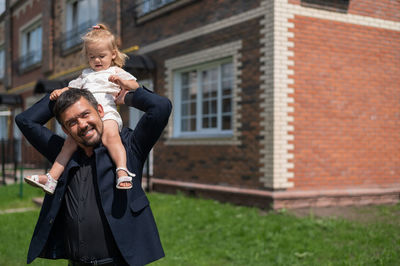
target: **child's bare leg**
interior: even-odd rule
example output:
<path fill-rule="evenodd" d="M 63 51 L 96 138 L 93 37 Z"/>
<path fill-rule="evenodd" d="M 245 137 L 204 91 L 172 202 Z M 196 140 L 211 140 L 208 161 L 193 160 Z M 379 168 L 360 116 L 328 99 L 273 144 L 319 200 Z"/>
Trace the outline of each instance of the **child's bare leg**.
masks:
<path fill-rule="evenodd" d="M 64 143 L 62 149 L 58 155 L 52 167 L 49 171 L 50 175 L 57 181 L 64 171 L 67 164 L 71 158 L 73 154 L 77 149 L 77 145 L 75 141 L 69 136 L 67 136 L 67 138 Z"/>
<path fill-rule="evenodd" d="M 104 120 L 104 130 L 102 138 L 102 141 L 105 146 L 110 154 L 111 157 L 117 167 L 121 167 L 125 168 L 127 167 L 126 156 L 126 152 L 125 148 L 122 143 L 119 133 L 118 125 L 116 121 L 112 120 Z M 121 182 L 120 185 L 122 187 L 130 187 L 133 185 L 129 182 Z M 124 171 L 117 171 L 118 178 L 128 175 Z"/>
<path fill-rule="evenodd" d="M 68 136 L 64 143 L 62 148 L 51 168 L 48 173 L 49 173 L 52 178 L 57 181 L 63 172 L 65 168 L 66 165 L 77 148 L 77 144 L 76 143 L 72 138 Z M 37 175 L 38 179 L 38 182 L 43 185 L 47 184 L 48 179 L 48 175 Z M 31 184 L 33 183 L 28 181 L 32 176 L 28 176 L 25 180 L 29 179 L 27 181 Z"/>

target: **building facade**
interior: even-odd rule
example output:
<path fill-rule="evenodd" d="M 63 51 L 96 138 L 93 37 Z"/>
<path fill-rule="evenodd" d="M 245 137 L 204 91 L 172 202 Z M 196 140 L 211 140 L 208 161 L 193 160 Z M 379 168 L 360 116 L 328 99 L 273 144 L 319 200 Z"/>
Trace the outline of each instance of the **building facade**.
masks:
<path fill-rule="evenodd" d="M 152 185 L 154 189 L 160 191 L 184 190 L 191 194 L 200 195 L 238 203 L 277 208 L 358 204 L 393 203 L 399 200 L 400 188 L 400 3 L 396 1 L 344 0 L 264 0 L 242 1 L 190 0 L 107 1 L 103 0 L 65 1 L 9 1 L 1 24 L 3 31 L 13 36 L 13 45 L 7 45 L 7 37 L 0 46 L 6 49 L 6 68 L 14 65 L 7 58 L 10 53 L 13 62 L 19 60 L 26 46 L 19 44 L 27 31 L 33 39 L 41 20 L 42 47 L 40 67 L 20 72 L 13 69 L 5 74 L 5 93 L 22 95 L 25 108 L 30 97 L 37 99 L 34 93 L 38 78 L 60 82 L 75 77 L 83 68 L 80 52 L 80 32 L 73 30 L 82 23 L 83 30 L 96 21 L 105 21 L 121 39 L 122 50 L 130 54 L 133 59 L 126 67 L 141 81 L 173 101 L 174 110 L 167 128 L 154 149 Z M 121 111 L 126 125 L 133 126 L 138 114 L 122 107 Z M 25 10 L 24 16 L 17 17 L 17 9 Z M 89 12 L 94 6 L 99 10 L 98 14 Z M 73 22 L 82 14 L 81 23 Z"/>
<path fill-rule="evenodd" d="M 67 85 L 69 80 L 77 77 L 86 66 L 86 62 L 81 53 L 82 45 L 81 36 L 85 33 L 94 25 L 100 21 L 106 23 L 115 34 L 119 36 L 119 20 L 120 12 L 118 2 L 109 0 L 73 0 L 63 1 L 41 0 L 9 0 L 4 2 L 5 6 L 4 11 L 0 18 L 2 27 L 2 42 L 0 46 L 5 54 L 4 58 L 3 77 L 0 88 L 2 95 L 12 95 L 22 99 L 21 104 L 2 104 L 0 108 L 8 112 L 8 116 L 1 119 L 7 126 L 8 146 L 22 138 L 12 119 L 18 112 L 29 107 L 51 90 Z M 40 155 L 26 141 L 22 141 L 18 152 L 21 162 L 30 167 L 49 167 L 48 162 Z M 54 130 L 59 134 L 64 134 L 54 119 L 48 123 L 48 127 Z M 8 163 L 10 158 L 5 158 Z M 0 60 L 2 59 L 0 51 Z"/>

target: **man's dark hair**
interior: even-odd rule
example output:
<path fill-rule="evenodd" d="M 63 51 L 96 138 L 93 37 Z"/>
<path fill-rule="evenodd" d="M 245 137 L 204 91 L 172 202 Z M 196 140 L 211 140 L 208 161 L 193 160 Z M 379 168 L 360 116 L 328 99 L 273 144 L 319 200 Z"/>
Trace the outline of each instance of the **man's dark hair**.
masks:
<path fill-rule="evenodd" d="M 82 97 L 84 98 L 97 110 L 98 103 L 95 98 L 90 91 L 83 89 L 70 88 L 61 94 L 56 101 L 54 106 L 53 109 L 53 113 L 54 113 L 57 120 L 62 126 L 63 124 L 61 120 L 61 114 L 69 107 L 75 103 Z"/>

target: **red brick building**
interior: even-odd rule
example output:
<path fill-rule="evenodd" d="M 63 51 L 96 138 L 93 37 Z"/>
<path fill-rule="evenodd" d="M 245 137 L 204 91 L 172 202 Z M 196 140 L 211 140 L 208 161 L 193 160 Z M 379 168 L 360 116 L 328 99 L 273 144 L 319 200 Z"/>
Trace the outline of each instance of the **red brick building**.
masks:
<path fill-rule="evenodd" d="M 173 1 L 149 12 L 149 6 L 135 6 L 129 1 L 122 1 L 122 11 L 136 10 L 136 20 L 132 20 L 129 12 L 123 13 L 122 33 L 125 46 L 140 42 L 139 53 L 148 55 L 157 63 L 154 78 L 156 91 L 169 97 L 174 102 L 174 111 L 167 130 L 154 152 L 154 187 L 159 190 L 183 189 L 191 192 L 233 201 L 265 206 L 273 202 L 274 208 L 289 207 L 395 202 L 399 201 L 400 181 L 400 3 L 395 1 L 370 1 L 362 0 L 340 1 L 298 1 L 277 0 L 273 1 Z"/>
<path fill-rule="evenodd" d="M 138 44 L 140 49 L 134 53 L 145 67 L 132 67 L 131 72 L 157 92 L 173 100 L 174 109 L 168 127 L 154 149 L 152 188 L 159 191 L 185 190 L 190 193 L 241 203 L 273 208 L 359 204 L 392 203 L 400 200 L 400 1 L 340 0 L 269 0 L 247 1 L 185 0 L 139 1 L 99 1 L 99 21 L 108 19 L 115 33 L 121 37 L 123 50 L 129 52 Z M 52 29 L 54 40 L 43 38 L 43 48 L 51 58 L 40 73 L 44 78 L 61 80 L 71 78 L 81 70 L 76 63 L 80 55 L 77 50 L 65 55 L 56 44 L 67 26 L 65 6 L 70 1 L 54 1 L 52 8 L 56 14 L 53 18 Z M 23 94 L 21 86 L 38 75 L 27 73 L 25 82 L 19 77 L 14 79 L 8 93 Z M 135 113 L 122 108 L 125 124 L 133 125 Z M 33 94 L 33 85 L 25 90 Z M 41 0 L 48 5 L 52 1 Z"/>

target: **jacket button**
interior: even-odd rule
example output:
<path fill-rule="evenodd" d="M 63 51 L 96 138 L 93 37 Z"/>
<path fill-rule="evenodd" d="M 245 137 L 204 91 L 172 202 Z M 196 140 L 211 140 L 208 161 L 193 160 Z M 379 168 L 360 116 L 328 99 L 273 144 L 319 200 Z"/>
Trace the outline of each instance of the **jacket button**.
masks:
<path fill-rule="evenodd" d="M 52 224 L 54 220 L 52 217 L 49 222 L 49 224 Z"/>

